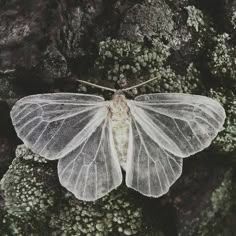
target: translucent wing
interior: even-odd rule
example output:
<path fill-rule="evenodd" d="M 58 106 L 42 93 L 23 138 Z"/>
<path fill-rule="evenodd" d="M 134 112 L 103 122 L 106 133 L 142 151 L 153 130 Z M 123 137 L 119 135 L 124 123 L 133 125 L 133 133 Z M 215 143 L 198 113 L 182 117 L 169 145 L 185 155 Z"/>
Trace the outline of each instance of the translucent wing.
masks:
<path fill-rule="evenodd" d="M 18 137 L 22 139 L 25 144 L 36 153 L 40 154 L 48 159 L 59 159 L 63 157 L 87 139 L 101 123 L 105 118 L 107 114 L 107 109 L 104 99 L 101 97 L 89 95 L 68 93 L 54 93 L 52 94 L 42 94 L 25 97 L 18 101 L 13 107 L 11 113 L 11 117 L 17 133 Z"/>
<path fill-rule="evenodd" d="M 96 96 L 79 94 L 59 93 L 53 94 L 42 94 L 25 97 L 17 102 L 12 109 L 11 113 L 11 117 L 17 133 L 27 146 L 37 153 L 49 159 L 60 159 L 58 163 L 58 173 L 60 182 L 79 199 L 90 201 L 95 200 L 103 196 L 122 183 L 122 174 L 114 146 L 110 122 L 108 119 L 108 112 L 107 103 L 103 98 Z"/>
<path fill-rule="evenodd" d="M 182 168 L 182 162 L 181 158 L 187 157 L 206 148 L 216 136 L 218 132 L 222 129 L 225 118 L 225 113 L 223 107 L 217 102 L 209 98 L 203 96 L 183 94 L 151 94 L 137 97 L 135 101 L 128 101 L 128 104 L 132 118 L 128 152 L 128 157 L 126 179 L 127 186 L 135 189 L 145 195 L 157 197 L 167 192 L 169 188 L 177 179 L 180 176 Z"/>
<path fill-rule="evenodd" d="M 162 148 L 149 136 L 141 125 L 132 117 L 130 132 L 127 162 L 126 171 L 126 185 L 147 196 L 152 197 L 158 197 L 169 191 L 169 188 L 177 179 L 181 174 L 182 172 L 182 158 L 176 156 L 172 154 L 166 150 Z"/>
<path fill-rule="evenodd" d="M 74 194 L 79 199 L 89 201 L 93 201 L 105 195 L 113 189 L 120 185 L 122 181 L 122 175 L 118 159 L 116 153 L 113 141 L 111 125 L 109 120 L 105 119 L 97 128 L 94 133 L 83 142 L 74 150 L 63 158 L 58 161 L 58 173 L 61 184 Z"/>

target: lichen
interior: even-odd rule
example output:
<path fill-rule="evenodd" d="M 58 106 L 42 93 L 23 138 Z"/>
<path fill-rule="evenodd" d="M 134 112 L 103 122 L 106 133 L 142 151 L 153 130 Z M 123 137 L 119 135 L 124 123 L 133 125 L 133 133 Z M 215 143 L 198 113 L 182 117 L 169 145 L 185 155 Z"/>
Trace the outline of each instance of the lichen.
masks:
<path fill-rule="evenodd" d="M 168 4 L 164 1 L 156 0 L 154 1 L 147 1 L 143 4 L 135 4 L 129 9 L 124 17 L 121 22 L 119 32 L 119 36 L 123 39 L 128 40 L 132 42 L 144 43 L 146 39 L 150 39 L 158 37 L 163 39 L 167 41 L 171 40 L 174 27 L 173 14 Z"/>
<path fill-rule="evenodd" d="M 66 77 L 67 71 L 68 70 L 67 66 L 67 62 L 65 58 L 61 53 L 55 46 L 51 45 L 46 49 L 46 50 L 44 53 L 42 62 L 40 66 L 39 67 L 41 71 L 42 74 L 43 72 L 44 79 L 50 79 L 52 80 L 61 78 Z"/>

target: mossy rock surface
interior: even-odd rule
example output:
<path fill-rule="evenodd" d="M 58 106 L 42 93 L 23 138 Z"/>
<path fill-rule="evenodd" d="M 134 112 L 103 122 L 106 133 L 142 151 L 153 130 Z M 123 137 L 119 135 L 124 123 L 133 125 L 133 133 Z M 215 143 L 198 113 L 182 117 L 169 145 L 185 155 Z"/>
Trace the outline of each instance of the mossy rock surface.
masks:
<path fill-rule="evenodd" d="M 116 235 L 165 236 L 188 235 L 206 236 L 221 235 L 227 236 L 235 233 L 235 213 L 236 205 L 235 198 L 236 142 L 236 72 L 235 53 L 236 1 L 192 1 L 184 0 L 178 1 L 170 0 L 86 1 L 56 1 L 34 0 L 30 2 L 10 0 L 0 2 L 0 175 L 5 175 L 1 181 L 0 214 L 0 235 L 7 235 Z M 219 101 L 225 109 L 227 117 L 224 127 L 208 149 L 184 161 L 183 174 L 166 195 L 158 199 L 146 198 L 123 185 L 96 203 L 81 202 L 61 187 L 58 180 L 56 162 L 49 162 L 29 150 L 24 146 L 19 146 L 14 156 L 16 145 L 22 143 L 17 137 L 10 120 L 10 110 L 15 101 L 26 95 L 51 92 L 76 92 L 100 95 L 110 100 L 113 94 L 76 82 L 78 78 L 113 88 L 123 88 L 137 84 L 157 76 L 155 81 L 125 93 L 131 99 L 140 94 L 173 92 L 198 94 L 210 97 Z"/>

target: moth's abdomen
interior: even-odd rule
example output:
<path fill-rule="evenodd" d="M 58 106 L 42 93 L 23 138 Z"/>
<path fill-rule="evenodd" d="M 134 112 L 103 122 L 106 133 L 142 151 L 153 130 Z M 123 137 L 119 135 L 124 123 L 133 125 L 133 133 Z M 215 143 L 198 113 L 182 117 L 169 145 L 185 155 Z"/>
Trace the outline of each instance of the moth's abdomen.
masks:
<path fill-rule="evenodd" d="M 120 120 L 116 120 L 112 119 L 112 128 L 114 141 L 116 149 L 120 164 L 125 171 L 126 167 L 127 155 L 128 146 L 129 128 L 130 119 L 127 117 L 124 119 Z"/>
<path fill-rule="evenodd" d="M 110 110 L 112 125 L 112 129 L 114 141 L 118 157 L 120 164 L 124 170 L 126 169 L 127 153 L 128 148 L 129 130 L 130 121 L 129 110 L 126 99 L 124 95 L 114 95 L 113 99 L 110 104 Z"/>

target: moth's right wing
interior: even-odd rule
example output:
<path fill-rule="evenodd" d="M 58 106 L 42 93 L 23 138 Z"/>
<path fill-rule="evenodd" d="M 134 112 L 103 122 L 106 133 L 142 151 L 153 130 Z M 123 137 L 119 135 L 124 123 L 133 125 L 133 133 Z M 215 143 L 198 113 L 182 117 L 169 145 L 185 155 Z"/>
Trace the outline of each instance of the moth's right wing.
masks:
<path fill-rule="evenodd" d="M 146 196 L 151 197 L 158 197 L 168 192 L 170 187 L 180 176 L 182 172 L 183 159 L 171 153 L 164 149 L 147 134 L 145 128 L 139 123 L 131 115 L 131 120 L 129 132 L 129 143 L 127 159 L 126 174 L 126 185 L 131 188 L 141 193 Z"/>
<path fill-rule="evenodd" d="M 58 174 L 61 184 L 75 195 L 78 199 L 88 201 L 93 201 L 102 197 L 121 184 L 122 180 L 122 175 L 120 166 L 116 152 L 113 139 L 111 122 L 108 116 L 96 129 L 94 133 L 78 146 L 76 149 L 69 153 L 63 158 L 58 161 Z"/>
<path fill-rule="evenodd" d="M 209 146 L 212 141 L 216 136 L 218 132 L 222 130 L 225 118 L 225 112 L 222 106 L 217 102 L 209 98 L 203 96 L 186 94 L 171 94 L 165 93 L 163 94 L 148 94 L 137 97 L 134 101 L 129 100 L 128 105 L 130 109 L 131 121 L 130 133 L 126 173 L 126 182 L 127 186 L 131 187 L 145 195 L 156 197 L 160 196 L 167 192 L 169 188 L 178 178 L 182 171 L 182 159 L 198 152 Z"/>

